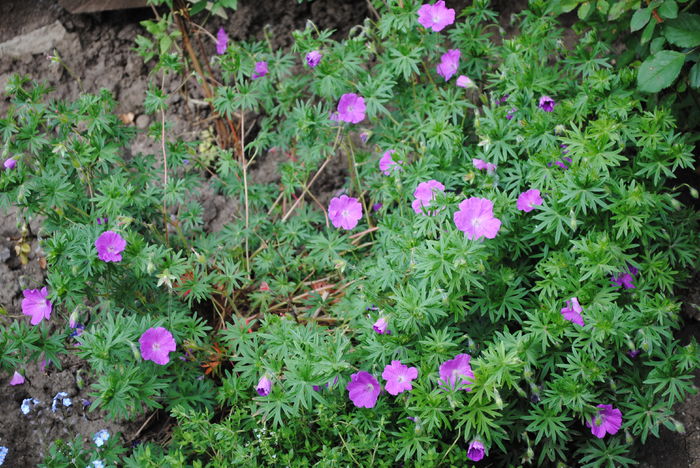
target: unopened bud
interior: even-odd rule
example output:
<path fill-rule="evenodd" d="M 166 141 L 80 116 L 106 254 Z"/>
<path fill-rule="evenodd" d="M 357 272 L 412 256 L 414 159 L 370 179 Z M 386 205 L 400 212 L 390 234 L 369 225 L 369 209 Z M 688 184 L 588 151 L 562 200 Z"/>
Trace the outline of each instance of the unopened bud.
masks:
<path fill-rule="evenodd" d="M 689 191 L 691 196 L 696 199 L 698 199 L 699 195 L 698 190 L 692 187 L 690 187 Z"/>
<path fill-rule="evenodd" d="M 675 431 L 681 434 L 685 434 L 686 433 L 685 426 L 679 421 L 673 418 L 669 418 L 672 423 Z"/>

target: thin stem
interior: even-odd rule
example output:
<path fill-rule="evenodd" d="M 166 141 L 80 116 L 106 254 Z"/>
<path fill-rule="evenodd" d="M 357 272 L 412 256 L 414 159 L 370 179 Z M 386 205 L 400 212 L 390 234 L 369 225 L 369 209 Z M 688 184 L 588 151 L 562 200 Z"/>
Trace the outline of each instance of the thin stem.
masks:
<path fill-rule="evenodd" d="M 245 245 L 246 271 L 248 276 L 250 279 L 250 268 L 249 245 L 249 231 L 248 233 L 249 225 L 249 204 L 248 195 L 247 172 L 248 165 L 245 160 L 244 146 L 245 132 L 245 113 L 241 112 L 241 132 L 240 136 L 241 152 L 240 156 L 243 170 L 244 194 L 245 216 L 245 225 L 246 231 L 245 236 Z"/>

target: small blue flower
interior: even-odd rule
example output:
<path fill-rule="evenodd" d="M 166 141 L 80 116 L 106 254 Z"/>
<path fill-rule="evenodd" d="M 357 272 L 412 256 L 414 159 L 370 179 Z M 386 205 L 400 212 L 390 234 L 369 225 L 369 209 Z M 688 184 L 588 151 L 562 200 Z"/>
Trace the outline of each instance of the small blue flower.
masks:
<path fill-rule="evenodd" d="M 68 398 L 68 394 L 65 392 L 58 392 L 53 398 L 51 409 L 52 412 L 56 412 L 58 405 L 59 401 L 61 401 L 62 405 L 67 407 L 72 405 L 72 402 L 70 398 Z"/>
<path fill-rule="evenodd" d="M 20 408 L 22 413 L 26 415 L 31 411 L 32 405 L 36 405 L 40 404 L 40 401 L 36 399 L 32 398 L 28 398 L 23 400 Z"/>
<path fill-rule="evenodd" d="M 103 461 L 99 460 L 94 460 L 89 466 L 88 464 L 88 468 L 104 468 L 105 466 Z"/>
<path fill-rule="evenodd" d="M 93 440 L 96 446 L 98 447 L 102 447 L 106 441 L 110 438 L 110 436 L 109 432 L 105 429 L 99 431 L 93 436 Z"/>
<path fill-rule="evenodd" d="M 8 447 L 0 446 L 0 465 L 3 465 L 6 457 L 9 451 Z"/>

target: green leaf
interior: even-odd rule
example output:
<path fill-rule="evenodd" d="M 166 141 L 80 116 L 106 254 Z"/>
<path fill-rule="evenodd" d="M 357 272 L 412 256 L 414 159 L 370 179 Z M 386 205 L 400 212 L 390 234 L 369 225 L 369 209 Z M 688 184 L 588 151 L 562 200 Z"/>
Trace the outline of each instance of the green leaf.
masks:
<path fill-rule="evenodd" d="M 588 16 L 592 9 L 592 5 L 588 2 L 583 2 L 585 3 L 582 3 L 577 12 L 579 19 L 583 20 L 588 17 Z"/>
<path fill-rule="evenodd" d="M 579 0 L 564 0 L 559 3 L 559 8 L 562 13 L 567 13 L 571 11 L 576 8 L 579 4 Z"/>
<path fill-rule="evenodd" d="M 700 45 L 700 15 L 683 13 L 674 20 L 667 21 L 664 28 L 664 34 L 669 42 L 679 47 L 695 47 Z"/>
<path fill-rule="evenodd" d="M 640 40 L 641 44 L 644 44 L 648 42 L 651 38 L 655 29 L 657 23 L 656 21 L 652 21 L 647 24 L 647 25 L 642 33 Z"/>
<path fill-rule="evenodd" d="M 630 23 L 630 27 L 632 32 L 639 30 L 645 26 L 649 21 L 651 17 L 651 9 L 647 8 L 643 8 L 636 11 L 633 15 Z"/>
<path fill-rule="evenodd" d="M 650 46 L 650 52 L 652 55 L 660 51 L 664 45 L 665 43 L 665 38 L 663 37 L 658 37 L 651 41 Z"/>
<path fill-rule="evenodd" d="M 697 89 L 700 88 L 700 62 L 694 64 L 689 73 L 689 82 L 690 86 Z"/>
<path fill-rule="evenodd" d="M 685 61 L 685 54 L 674 51 L 662 50 L 645 60 L 639 68 L 637 80 L 638 89 L 645 92 L 655 93 L 671 85 L 678 75 Z"/>
<path fill-rule="evenodd" d="M 662 18 L 667 19 L 675 19 L 678 15 L 678 6 L 675 0 L 666 0 L 658 9 L 658 13 Z"/>
<path fill-rule="evenodd" d="M 614 21 L 618 19 L 623 13 L 625 10 L 625 4 L 622 2 L 615 2 L 610 9 L 608 13 L 608 20 L 610 21 Z"/>

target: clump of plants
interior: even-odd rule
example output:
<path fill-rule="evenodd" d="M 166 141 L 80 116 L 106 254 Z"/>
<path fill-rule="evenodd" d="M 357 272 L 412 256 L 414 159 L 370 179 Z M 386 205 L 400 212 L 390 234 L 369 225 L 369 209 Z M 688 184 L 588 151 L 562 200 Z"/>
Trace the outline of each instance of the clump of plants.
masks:
<path fill-rule="evenodd" d="M 109 456 L 127 466 L 444 466 L 572 463 L 586 467 L 634 465 L 634 444 L 658 435 L 661 426 L 680 431 L 671 407 L 690 392 L 699 354 L 695 341 L 682 347 L 672 333 L 681 325 L 677 293 L 697 264 L 697 213 L 680 203 L 673 179 L 678 171 L 693 167 L 692 149 L 667 108 L 653 105 L 636 89 L 637 69 L 615 66 L 592 30 L 571 49 L 563 47 L 554 7 L 538 0 L 518 15 L 519 35 L 505 38 L 486 0 L 456 12 L 440 1 L 433 4 L 372 2 L 377 13 L 340 42 L 311 24 L 296 33 L 291 51 L 271 50 L 267 43 L 234 43 L 221 31 L 212 37 L 211 106 L 227 131 L 213 147 L 169 139 L 162 74 L 187 74 L 193 58 L 177 51 L 167 15 L 151 39 L 139 39 L 139 52 L 155 62 L 153 83 L 144 107 L 158 118 L 148 131 L 161 148 L 154 156 L 124 152 L 134 134 L 113 115 L 114 102 L 106 92 L 70 103 L 47 101 L 47 90 L 20 77 L 9 81 L 12 109 L 0 123 L 6 169 L 0 177 L 3 203 L 21 207 L 20 224 L 37 215 L 44 219 L 39 235 L 48 265 L 46 282 L 27 289 L 20 316 L 2 328 L 0 366 L 11 373 L 32 360 L 46 359 L 58 365 L 61 353 L 76 353 L 87 361 L 93 380 L 94 407 L 122 419 L 161 407 L 177 421 L 169 446 L 141 443 L 123 458 L 115 449 Z M 208 183 L 240 208 L 221 231 L 211 232 L 205 227 L 199 190 Z M 282 155 L 279 184 L 255 185 L 248 176 L 257 162 L 272 152 Z M 342 191 L 322 195 L 314 184 L 338 160 L 348 168 Z M 53 449 L 45 466 L 67 466 L 67 450 L 87 463 L 96 458 L 77 440 Z M 245 131 L 255 118 L 254 137 Z"/>

